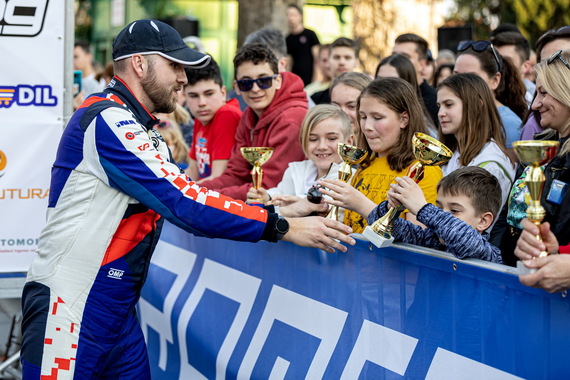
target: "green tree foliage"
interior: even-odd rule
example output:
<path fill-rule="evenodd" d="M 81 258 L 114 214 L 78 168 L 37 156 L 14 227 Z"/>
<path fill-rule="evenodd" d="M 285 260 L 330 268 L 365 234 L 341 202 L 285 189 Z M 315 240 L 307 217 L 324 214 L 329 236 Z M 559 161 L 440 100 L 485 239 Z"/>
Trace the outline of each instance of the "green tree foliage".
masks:
<path fill-rule="evenodd" d="M 139 0 L 140 5 L 145 9 L 150 18 L 166 18 L 173 15 L 175 12 L 175 7 L 173 10 L 173 5 L 171 1 L 159 0 Z"/>
<path fill-rule="evenodd" d="M 541 34 L 550 29 L 560 27 L 566 25 L 570 25 L 570 0 L 509 0 L 512 11 L 516 16 L 515 22 L 519 27 L 522 33 L 534 44 Z"/>
<path fill-rule="evenodd" d="M 491 29 L 501 23 L 507 22 L 516 24 L 524 35 L 528 38 L 532 45 L 547 30 L 570 24 L 570 0 L 455 0 L 455 8 L 447 21 L 447 25 L 456 25 L 469 23 L 473 25 L 476 39 L 487 39 Z"/>

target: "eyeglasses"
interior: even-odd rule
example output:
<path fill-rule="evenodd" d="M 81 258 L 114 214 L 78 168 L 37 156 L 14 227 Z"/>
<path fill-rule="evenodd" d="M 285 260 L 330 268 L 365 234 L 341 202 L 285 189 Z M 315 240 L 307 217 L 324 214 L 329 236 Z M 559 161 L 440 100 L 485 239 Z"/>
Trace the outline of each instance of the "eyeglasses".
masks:
<path fill-rule="evenodd" d="M 255 82 L 260 89 L 263 90 L 270 88 L 272 85 L 273 79 L 277 78 L 277 73 L 276 75 L 254 79 L 246 79 L 236 80 L 236 83 L 240 91 L 246 92 L 251 91 Z"/>
<path fill-rule="evenodd" d="M 558 51 L 551 55 L 547 60 L 547 64 L 549 65 L 557 59 L 557 58 L 562 61 L 565 66 L 570 70 L 570 65 L 562 56 L 562 50 L 558 50 Z"/>
<path fill-rule="evenodd" d="M 502 70 L 502 62 L 493 45 L 491 42 L 483 40 L 477 41 L 465 40 L 460 42 L 457 48 L 458 52 L 462 52 L 470 48 L 476 52 L 484 52 L 490 47 L 492 53 L 500 71 Z"/>

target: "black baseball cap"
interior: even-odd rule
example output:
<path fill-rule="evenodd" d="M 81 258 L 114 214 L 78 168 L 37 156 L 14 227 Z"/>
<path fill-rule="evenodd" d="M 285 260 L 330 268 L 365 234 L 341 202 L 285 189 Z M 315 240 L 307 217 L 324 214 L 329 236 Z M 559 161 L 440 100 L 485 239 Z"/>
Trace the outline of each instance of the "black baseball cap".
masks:
<path fill-rule="evenodd" d="M 158 54 L 171 61 L 197 68 L 201 68 L 207 65 L 210 60 L 210 56 L 196 51 L 187 46 L 178 32 L 171 26 L 161 21 L 148 19 L 143 19 L 132 22 L 128 25 L 118 34 L 113 43 L 113 60 L 116 61 L 138 54 L 146 55 L 151 54 Z"/>

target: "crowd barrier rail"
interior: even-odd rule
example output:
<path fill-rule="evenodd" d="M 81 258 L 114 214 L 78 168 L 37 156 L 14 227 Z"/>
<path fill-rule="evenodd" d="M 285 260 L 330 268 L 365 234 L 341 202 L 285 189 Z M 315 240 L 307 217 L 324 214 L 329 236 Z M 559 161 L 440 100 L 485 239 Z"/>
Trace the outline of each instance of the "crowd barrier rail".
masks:
<path fill-rule="evenodd" d="M 472 259 L 460 260 L 447 253 L 404 244 L 382 249 L 371 248 L 368 242 L 359 241 L 345 253 L 329 254 L 316 249 L 302 248 L 289 243 L 242 243 L 194 236 L 166 223 L 161 240 L 154 255 L 138 309 L 147 344 L 153 379 L 392 379 L 400 378 L 461 379 L 568 378 L 570 374 L 570 303 L 565 293 L 550 294 L 520 284 L 513 268 Z"/>

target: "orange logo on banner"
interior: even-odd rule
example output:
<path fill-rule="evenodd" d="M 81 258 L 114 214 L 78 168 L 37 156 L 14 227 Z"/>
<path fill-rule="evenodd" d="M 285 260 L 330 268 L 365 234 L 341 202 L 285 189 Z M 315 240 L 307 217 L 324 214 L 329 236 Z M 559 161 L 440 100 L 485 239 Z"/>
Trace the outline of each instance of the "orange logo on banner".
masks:
<path fill-rule="evenodd" d="M 7 162 L 7 158 L 4 152 L 2 151 L 0 151 L 0 177 L 2 177 L 4 173 L 4 169 L 6 168 Z"/>

